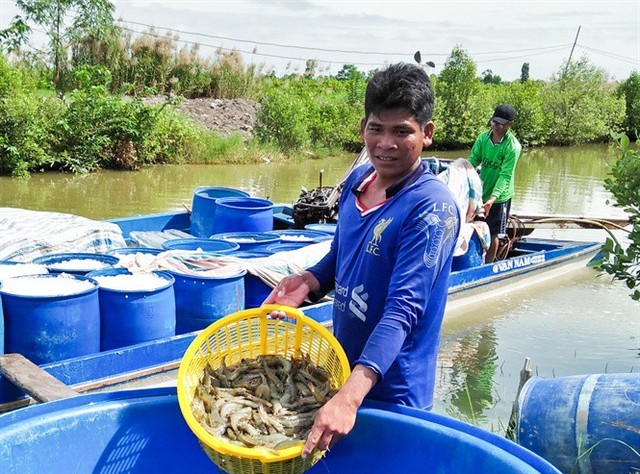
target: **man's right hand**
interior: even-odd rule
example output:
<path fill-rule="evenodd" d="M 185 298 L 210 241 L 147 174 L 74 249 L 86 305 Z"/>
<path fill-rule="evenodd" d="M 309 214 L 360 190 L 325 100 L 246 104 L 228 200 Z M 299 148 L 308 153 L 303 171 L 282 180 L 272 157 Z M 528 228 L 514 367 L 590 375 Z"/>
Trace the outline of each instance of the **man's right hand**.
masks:
<path fill-rule="evenodd" d="M 279 304 L 294 307 L 300 306 L 311 292 L 316 292 L 320 290 L 320 285 L 316 278 L 308 271 L 303 272 L 290 275 L 282 279 L 265 300 L 262 304 Z"/>

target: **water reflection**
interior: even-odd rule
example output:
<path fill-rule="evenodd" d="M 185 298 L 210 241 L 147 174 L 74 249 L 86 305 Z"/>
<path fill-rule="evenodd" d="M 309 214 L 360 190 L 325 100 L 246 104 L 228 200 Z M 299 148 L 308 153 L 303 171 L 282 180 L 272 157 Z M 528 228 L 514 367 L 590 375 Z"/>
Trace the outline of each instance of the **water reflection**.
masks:
<path fill-rule="evenodd" d="M 476 424 L 481 420 L 486 421 L 485 411 L 495 405 L 493 379 L 497 369 L 496 337 L 494 328 L 490 323 L 481 328 L 479 332 L 464 332 L 456 334 L 455 338 L 444 340 L 440 348 L 439 363 L 439 377 L 438 386 L 447 388 L 439 399 L 444 403 L 449 414 L 459 419 L 465 419 Z"/>

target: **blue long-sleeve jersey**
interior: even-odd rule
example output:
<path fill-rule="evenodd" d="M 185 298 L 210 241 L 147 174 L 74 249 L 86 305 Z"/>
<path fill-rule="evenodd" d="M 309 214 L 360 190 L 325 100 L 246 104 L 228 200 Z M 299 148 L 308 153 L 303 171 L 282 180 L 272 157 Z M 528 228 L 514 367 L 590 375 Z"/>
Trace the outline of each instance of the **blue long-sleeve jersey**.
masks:
<path fill-rule="evenodd" d="M 368 398 L 422 408 L 432 407 L 435 372 L 441 325 L 446 302 L 452 255 L 459 228 L 459 213 L 451 192 L 425 166 L 421 166 L 417 174 L 382 204 L 368 210 L 359 209 L 355 195 L 372 172 L 371 165 L 365 165 L 355 170 L 347 180 L 339 204 L 340 214 L 336 233 L 329 253 L 316 265 L 309 269 L 320 283 L 323 291 L 335 290 L 333 314 L 333 332 L 344 348 L 352 366 L 362 364 L 376 371 L 380 378 L 369 394 Z"/>

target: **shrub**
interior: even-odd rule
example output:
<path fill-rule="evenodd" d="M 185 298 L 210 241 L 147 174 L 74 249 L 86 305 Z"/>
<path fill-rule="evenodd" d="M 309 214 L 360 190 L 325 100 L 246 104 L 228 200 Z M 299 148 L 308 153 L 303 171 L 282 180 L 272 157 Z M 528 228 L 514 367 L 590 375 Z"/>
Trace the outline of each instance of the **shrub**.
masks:
<path fill-rule="evenodd" d="M 623 131 L 635 141 L 640 134 L 640 73 L 634 70 L 629 77 L 619 85 L 617 93 L 619 97 L 623 98 L 625 102 L 625 106 L 626 110 Z"/>
<path fill-rule="evenodd" d="M 55 123 L 60 113 L 62 105 L 59 100 L 54 97 L 41 97 L 33 87 L 33 83 L 24 72 L 10 66 L 4 56 L 0 55 L 0 173 L 10 173 L 18 178 L 28 176 L 30 170 L 45 168 L 49 166 L 51 160 L 50 137 Z"/>
<path fill-rule="evenodd" d="M 640 252 L 640 150 L 630 150 L 627 135 L 621 134 L 617 136 L 622 153 L 621 157 L 612 168 L 611 177 L 605 179 L 605 188 L 613 194 L 616 200 L 616 206 L 622 207 L 629 216 L 629 220 L 632 228 L 629 234 L 629 244 L 626 248 L 608 237 L 603 247 L 604 258 L 600 265 L 601 269 L 612 275 L 615 279 L 624 281 L 628 288 L 632 290 L 631 297 L 635 300 L 640 301 Z"/>
<path fill-rule="evenodd" d="M 359 125 L 362 114 L 362 103 L 366 82 L 358 76 L 345 81 L 334 78 L 323 78 L 313 79 L 305 77 L 291 76 L 283 79 L 269 78 L 262 81 L 260 96 L 260 108 L 256 130 L 257 137 L 263 143 L 273 143 L 283 151 L 304 150 L 311 147 L 330 149 L 343 148 L 352 149 L 360 146 Z"/>
<path fill-rule="evenodd" d="M 608 83 L 608 77 L 604 71 L 590 64 L 585 57 L 578 61 L 570 64 L 556 75 L 543 91 L 545 99 L 544 106 L 545 121 L 549 130 L 549 144 L 560 145 L 571 145 L 588 142 L 599 141 L 606 141 L 610 138 L 611 132 L 619 132 L 624 116 L 624 101 L 616 95 Z"/>

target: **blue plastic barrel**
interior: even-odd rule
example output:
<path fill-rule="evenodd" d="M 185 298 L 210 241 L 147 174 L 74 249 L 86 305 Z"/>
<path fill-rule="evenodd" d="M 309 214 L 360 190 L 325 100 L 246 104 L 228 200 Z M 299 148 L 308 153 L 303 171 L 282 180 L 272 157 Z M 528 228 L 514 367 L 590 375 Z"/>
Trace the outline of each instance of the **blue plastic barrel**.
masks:
<path fill-rule="evenodd" d="M 96 270 L 111 267 L 117 264 L 120 260 L 116 257 L 111 255 L 87 253 L 57 253 L 34 258 L 32 263 L 43 265 L 52 273 L 66 273 L 78 275 L 85 275 L 90 272 Z M 61 263 L 70 261 L 69 264 L 64 263 L 64 268 L 58 267 Z"/>
<path fill-rule="evenodd" d="M 241 197 L 237 198 L 223 198 L 217 200 L 215 209 L 214 230 L 211 234 L 233 232 L 265 232 L 273 229 L 273 202 L 264 199 L 247 197 Z"/>
<path fill-rule="evenodd" d="M 139 253 L 144 254 L 157 255 L 164 250 L 159 249 L 144 247 L 126 247 L 124 248 L 113 249 L 106 252 L 106 255 L 110 255 L 118 257 L 122 255 L 134 255 Z"/>
<path fill-rule="evenodd" d="M 217 200 L 221 198 L 236 197 L 249 197 L 248 193 L 237 189 L 222 187 L 203 186 L 198 188 L 194 191 L 190 221 L 191 228 L 190 233 L 197 237 L 206 238 L 215 233 L 214 228 L 215 209 Z"/>
<path fill-rule="evenodd" d="M 214 234 L 210 237 L 213 239 L 223 240 L 236 243 L 239 245 L 239 252 L 250 251 L 259 246 L 277 242 L 279 241 L 279 236 L 273 235 L 269 232 L 230 232 Z"/>
<path fill-rule="evenodd" d="M 247 273 L 245 276 L 245 308 L 247 309 L 260 307 L 265 299 L 272 292 L 272 288 L 265 283 L 257 276 Z"/>
<path fill-rule="evenodd" d="M 277 242 L 279 243 L 270 244 L 263 247 L 265 252 L 272 255 L 281 252 L 283 252 L 300 249 L 310 244 L 307 242 Z"/>
<path fill-rule="evenodd" d="M 95 393 L 27 407 L 0 416 L 0 464 L 3 474 L 39 474 L 43 472 L 68 473 L 125 473 L 129 474 L 221 472 L 206 455 L 181 415 L 174 386 L 149 389 Z M 392 411 L 363 405 L 358 411 L 354 429 L 309 470 L 307 474 L 328 474 L 388 473 L 399 474 L 433 473 L 514 474 L 560 474 L 557 470 L 538 456 L 499 436 L 453 419 L 421 410 Z"/>
<path fill-rule="evenodd" d="M 466 253 L 452 258 L 452 271 L 458 271 L 483 265 L 484 249 L 476 232 L 473 232 Z"/>
<path fill-rule="evenodd" d="M 315 224 L 309 224 L 305 225 L 305 229 L 310 230 L 322 232 L 330 234 L 335 234 L 337 228 L 337 224 L 333 223 L 317 223 Z"/>
<path fill-rule="evenodd" d="M 174 277 L 167 272 L 155 271 L 151 274 L 165 281 L 161 286 L 151 289 L 135 289 L 135 275 L 125 268 L 113 268 L 109 269 L 91 272 L 87 276 L 92 278 L 124 275 L 131 276 L 131 289 L 123 290 L 106 287 L 100 283 L 99 292 L 101 340 L 101 350 L 104 351 L 175 335 L 176 319 L 176 309 L 173 285 Z"/>
<path fill-rule="evenodd" d="M 277 235 L 282 243 L 291 243 L 310 244 L 318 241 L 327 239 L 329 234 L 323 232 L 305 229 L 286 229 L 282 230 L 275 230 L 267 232 L 269 234 Z"/>
<path fill-rule="evenodd" d="M 180 239 L 172 239 L 165 241 L 162 245 L 165 250 L 177 250 L 196 251 L 200 250 L 203 252 L 217 254 L 228 254 L 238 250 L 240 246 L 236 243 L 219 239 L 211 239 L 205 238 L 201 239 L 197 238 L 182 238 Z"/>
<path fill-rule="evenodd" d="M 535 376 L 525 383 L 517 401 L 516 439 L 519 444 L 545 458 L 563 472 L 603 474 L 627 473 L 640 471 L 640 373 L 596 374 L 546 379 Z"/>
<path fill-rule="evenodd" d="M 176 335 L 203 329 L 222 317 L 244 309 L 245 295 L 244 277 L 247 272 L 243 269 L 224 277 L 211 277 L 186 274 L 170 271 L 175 279 L 174 287 L 176 306 Z"/>
<path fill-rule="evenodd" d="M 100 348 L 100 314 L 97 282 L 83 276 L 71 275 L 47 274 L 16 277 L 12 280 L 25 281 L 44 286 L 52 284 L 48 280 L 58 278 L 70 278 L 91 283 L 91 288 L 62 296 L 28 296 L 8 292 L 9 288 L 6 281 L 1 291 L 5 322 L 5 352 L 10 353 L 20 353 L 36 364 L 42 364 L 99 352 Z"/>

